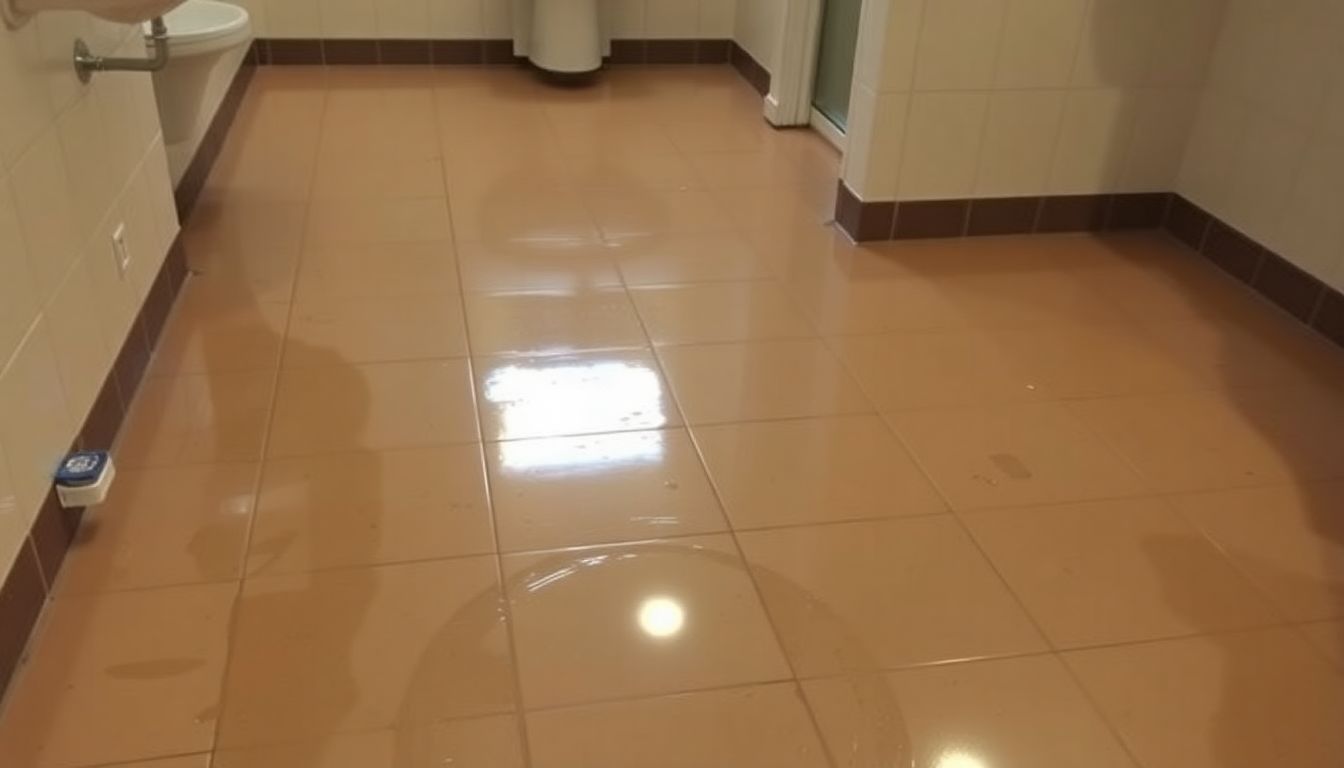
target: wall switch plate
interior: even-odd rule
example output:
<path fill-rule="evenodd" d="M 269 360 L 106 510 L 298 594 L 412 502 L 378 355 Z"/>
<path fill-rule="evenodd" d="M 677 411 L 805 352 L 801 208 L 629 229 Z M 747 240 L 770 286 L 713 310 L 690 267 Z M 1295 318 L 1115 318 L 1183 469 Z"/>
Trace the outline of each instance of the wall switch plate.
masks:
<path fill-rule="evenodd" d="M 131 256 L 126 239 L 126 227 L 125 223 L 119 223 L 112 234 L 113 253 L 119 276 L 124 279 L 130 265 Z"/>

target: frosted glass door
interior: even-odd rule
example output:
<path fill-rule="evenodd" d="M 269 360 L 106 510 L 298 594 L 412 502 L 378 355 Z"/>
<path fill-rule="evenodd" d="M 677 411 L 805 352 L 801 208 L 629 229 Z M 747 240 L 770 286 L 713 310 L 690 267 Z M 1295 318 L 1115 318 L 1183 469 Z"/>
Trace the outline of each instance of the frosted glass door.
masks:
<path fill-rule="evenodd" d="M 817 70 L 815 80 L 813 106 L 842 131 L 846 128 L 862 0 L 825 0 Z"/>

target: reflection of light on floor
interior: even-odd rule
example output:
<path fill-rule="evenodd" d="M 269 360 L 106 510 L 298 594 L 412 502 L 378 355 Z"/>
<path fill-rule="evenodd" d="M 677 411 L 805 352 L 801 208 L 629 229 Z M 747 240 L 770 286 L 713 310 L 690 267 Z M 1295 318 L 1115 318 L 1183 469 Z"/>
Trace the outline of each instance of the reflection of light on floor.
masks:
<path fill-rule="evenodd" d="M 662 432 L 631 432 L 589 437 L 547 439 L 503 442 L 499 444 L 499 453 L 502 467 L 506 470 L 523 471 L 539 471 L 567 476 L 595 474 L 630 468 L 634 466 L 660 464 L 664 456 L 664 437 Z"/>
<path fill-rule="evenodd" d="M 505 366 L 493 371 L 484 384 L 484 398 L 501 407 L 502 439 L 540 435 L 574 434 L 654 428 L 665 425 L 667 419 L 663 411 L 662 384 L 657 374 L 650 366 L 609 361 L 520 364 Z"/>
<path fill-rule="evenodd" d="M 949 750 L 940 755 L 934 768 L 990 768 L 983 760 L 969 752 L 961 750 Z"/>
<path fill-rule="evenodd" d="M 679 602 L 667 597 L 654 597 L 643 601 L 638 612 L 638 622 L 644 632 L 654 638 L 666 638 L 674 636 L 680 632 L 684 624 L 686 613 Z"/>

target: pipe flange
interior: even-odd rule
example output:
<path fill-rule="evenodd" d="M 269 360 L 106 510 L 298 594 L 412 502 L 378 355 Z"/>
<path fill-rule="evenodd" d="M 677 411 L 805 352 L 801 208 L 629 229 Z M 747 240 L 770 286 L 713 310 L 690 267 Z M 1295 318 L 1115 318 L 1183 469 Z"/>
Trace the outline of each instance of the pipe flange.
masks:
<path fill-rule="evenodd" d="M 15 5 L 14 0 L 0 0 L 0 14 L 6 26 L 11 29 L 18 29 L 26 23 L 31 15 L 18 9 Z"/>

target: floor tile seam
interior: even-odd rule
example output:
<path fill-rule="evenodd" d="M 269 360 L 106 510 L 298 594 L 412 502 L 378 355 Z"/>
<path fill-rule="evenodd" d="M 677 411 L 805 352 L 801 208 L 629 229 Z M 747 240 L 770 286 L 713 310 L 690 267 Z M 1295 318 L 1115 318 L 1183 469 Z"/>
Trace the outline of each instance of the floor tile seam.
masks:
<path fill-rule="evenodd" d="M 411 730 L 433 729 L 440 726 L 489 720 L 503 717 L 522 716 L 523 710 L 516 708 L 484 711 L 480 713 L 435 717 L 421 721 L 402 722 L 398 721 L 385 724 L 342 727 L 318 733 L 310 733 L 298 738 L 274 738 L 250 739 L 243 743 L 234 743 L 226 745 L 217 745 L 212 751 L 213 757 L 223 753 L 239 753 L 266 750 L 290 746 L 323 743 L 350 737 L 371 736 L 404 729 Z M 105 768 L 120 768 L 121 763 L 113 763 Z M 378 768 L 375 766 L 359 766 L 359 768 Z M 104 768 L 99 765 L 89 768 Z M 393 768 L 403 768 L 399 765 Z"/>
<path fill-rule="evenodd" d="M 243 607 L 244 581 L 240 579 L 235 589 L 225 630 L 224 657 L 220 672 L 216 716 L 210 739 L 211 750 L 220 742 L 224 724 L 229 711 L 228 688 L 235 661 L 234 649 L 240 629 L 240 617 Z M 313 209 L 311 199 L 305 197 L 299 254 L 296 259 L 288 296 L 289 309 L 286 314 L 285 329 L 282 339 L 287 342 L 294 311 L 294 300 L 298 285 L 298 275 L 303 266 L 303 254 L 309 243 Z M 265 426 L 258 456 L 263 459 L 268 453 L 273 430 L 280 382 L 279 370 L 272 379 Z M 254 514 L 249 518 L 241 550 L 240 563 L 245 574 L 247 554 L 252 551 L 256 522 L 255 512 L 259 499 L 261 485 L 266 481 L 264 462 L 252 497 Z M 323 90 L 315 144 L 320 146 L 330 100 L 327 88 Z M 317 171 L 315 161 L 309 169 L 305 189 L 310 195 Z M 283 367 L 286 344 L 282 342 L 279 363 Z"/>
<path fill-rule="evenodd" d="M 728 533 L 735 553 L 742 563 L 745 574 L 752 586 L 752 593 L 770 629 L 776 651 L 783 660 L 792 679 L 792 686 L 807 715 L 814 736 L 828 765 L 832 768 L 842 768 L 841 762 L 827 741 L 820 720 L 811 703 L 804 694 L 798 678 L 798 669 L 788 650 L 777 617 L 773 615 L 762 588 L 737 532 L 733 528 L 727 505 L 719 482 L 710 470 L 704 449 L 698 437 L 687 425 L 687 432 L 697 456 L 700 468 L 709 484 L 718 505 L 720 514 L 729 529 Z"/>
<path fill-rule="evenodd" d="M 522 711 L 525 703 L 517 638 L 517 626 L 508 592 L 503 558 L 499 553 L 501 546 L 500 526 L 495 509 L 495 484 L 482 445 L 480 456 L 480 467 L 491 528 L 495 582 L 498 590 L 500 609 L 504 622 L 514 714 L 514 729 L 519 742 L 519 751 L 524 768 L 531 768 L 534 764 L 531 742 L 526 718 Z M 454 258 L 454 267 L 457 275 L 458 311 L 463 322 L 472 408 L 478 439 L 485 440 L 486 431 L 478 385 L 478 358 L 474 351 L 461 258 Z M 447 205 L 450 232 L 456 249 L 457 228 L 451 196 Z M 439 163 L 445 187 L 451 195 L 451 186 L 447 164 Z M 441 137 L 443 132 L 442 114 L 436 109 L 437 128 Z M 547 131 L 553 130 L 548 123 Z"/>

